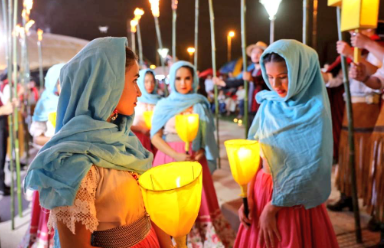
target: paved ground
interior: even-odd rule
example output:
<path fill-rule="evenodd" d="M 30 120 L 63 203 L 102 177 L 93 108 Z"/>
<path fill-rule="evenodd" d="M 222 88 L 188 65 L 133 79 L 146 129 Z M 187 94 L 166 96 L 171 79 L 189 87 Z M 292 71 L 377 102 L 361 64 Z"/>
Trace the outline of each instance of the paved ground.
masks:
<path fill-rule="evenodd" d="M 226 216 L 229 220 L 232 226 L 238 226 L 238 223 L 236 214 L 239 203 L 236 199 L 239 199 L 240 189 L 232 178 L 223 142 L 225 140 L 244 137 L 244 128 L 240 127 L 233 123 L 222 121 L 220 124 L 220 138 L 221 148 L 220 152 L 221 160 L 221 169 L 215 171 L 213 177 L 219 201 Z M 361 208 L 361 218 L 363 230 L 363 236 L 364 244 L 355 244 L 353 213 L 349 212 L 335 213 L 329 212 L 330 217 L 336 233 L 338 237 L 339 244 L 341 248 L 353 248 L 368 247 L 378 242 L 379 238 L 379 233 L 372 233 L 364 229 L 370 217 Z M 23 217 L 15 217 L 15 230 L 11 231 L 11 224 L 9 216 L 10 197 L 5 197 L 0 200 L 0 248 L 12 248 L 17 247 L 28 228 L 30 216 L 30 209 L 27 201 L 23 201 Z M 329 201 L 333 201 L 337 200 L 338 196 L 337 190 L 333 188 Z"/>

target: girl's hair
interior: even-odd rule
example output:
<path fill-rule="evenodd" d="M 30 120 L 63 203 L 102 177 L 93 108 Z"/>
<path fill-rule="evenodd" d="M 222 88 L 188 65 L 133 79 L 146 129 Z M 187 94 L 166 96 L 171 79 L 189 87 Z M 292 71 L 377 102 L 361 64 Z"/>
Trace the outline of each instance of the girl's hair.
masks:
<path fill-rule="evenodd" d="M 135 61 L 137 61 L 137 55 L 128 47 L 126 47 L 126 62 L 125 67 L 127 68 L 131 66 L 134 62 Z"/>
<path fill-rule="evenodd" d="M 269 62 L 284 62 L 285 64 L 285 59 L 278 54 L 276 53 L 271 52 L 273 53 L 266 54 L 263 59 L 264 64 L 268 63 Z"/>
<path fill-rule="evenodd" d="M 189 70 L 192 76 L 193 79 L 194 77 L 194 69 L 188 66 L 183 66 L 179 68 L 185 68 Z"/>

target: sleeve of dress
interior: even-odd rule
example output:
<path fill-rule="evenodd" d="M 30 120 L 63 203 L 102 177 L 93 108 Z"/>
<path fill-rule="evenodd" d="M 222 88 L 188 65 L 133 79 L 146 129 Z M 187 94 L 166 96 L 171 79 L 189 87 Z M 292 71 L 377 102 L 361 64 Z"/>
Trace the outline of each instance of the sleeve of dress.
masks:
<path fill-rule="evenodd" d="M 87 230 L 93 232 L 97 230 L 98 222 L 96 215 L 95 200 L 96 193 L 99 177 L 97 169 L 93 165 L 89 172 L 83 179 L 80 186 L 73 204 L 72 206 L 68 206 L 58 207 L 51 210 L 51 212 L 48 223 L 48 228 L 57 227 L 57 222 L 60 221 L 67 226 L 70 231 L 75 235 L 75 223 L 79 222 L 85 226 Z"/>

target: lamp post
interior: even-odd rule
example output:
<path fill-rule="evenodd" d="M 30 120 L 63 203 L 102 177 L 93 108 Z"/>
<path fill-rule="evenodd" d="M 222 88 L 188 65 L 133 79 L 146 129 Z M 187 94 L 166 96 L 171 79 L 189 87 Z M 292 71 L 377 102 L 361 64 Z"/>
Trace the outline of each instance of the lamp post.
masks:
<path fill-rule="evenodd" d="M 138 8 L 136 8 L 134 12 L 135 18 L 137 21 L 137 37 L 138 41 L 139 55 L 139 63 L 141 67 L 144 65 L 143 53 L 142 42 L 141 35 L 140 24 L 140 20 L 144 12 L 142 9 Z"/>
<path fill-rule="evenodd" d="M 227 60 L 228 62 L 231 61 L 231 52 L 232 42 L 231 42 L 233 37 L 235 36 L 235 32 L 233 31 L 229 31 L 227 37 Z"/>
<path fill-rule="evenodd" d="M 282 0 L 260 0 L 260 2 L 265 8 L 269 16 L 270 22 L 270 43 L 271 45 L 274 41 L 274 22 L 276 18 L 276 14 L 278 10 L 280 4 Z"/>
<path fill-rule="evenodd" d="M 189 58 L 191 63 L 193 63 L 193 56 L 195 52 L 196 51 L 194 47 L 189 47 L 188 46 L 187 51 L 190 57 Z"/>
<path fill-rule="evenodd" d="M 158 19 L 158 18 L 160 15 L 159 4 L 159 0 L 149 0 L 149 1 L 151 5 L 151 10 L 154 18 L 156 31 L 159 46 L 159 50 L 163 51 L 163 46 L 161 37 L 160 26 Z M 165 88 L 164 86 L 166 96 L 168 96 L 169 95 L 168 88 L 166 84 L 166 78 L 165 63 L 164 61 L 166 56 L 160 56 L 161 65 L 163 69 L 164 76 L 165 78 L 164 77 Z"/>

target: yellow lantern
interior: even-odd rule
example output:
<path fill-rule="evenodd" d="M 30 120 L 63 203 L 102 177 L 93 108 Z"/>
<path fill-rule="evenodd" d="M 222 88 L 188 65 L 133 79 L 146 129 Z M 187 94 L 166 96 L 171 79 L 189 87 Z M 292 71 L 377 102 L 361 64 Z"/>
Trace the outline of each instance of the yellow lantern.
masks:
<path fill-rule="evenodd" d="M 202 166 L 197 162 L 174 162 L 152 168 L 139 177 L 139 181 L 146 209 L 150 216 L 152 221 L 167 234 L 175 238 L 178 248 L 186 247 L 186 236 L 190 231 L 198 215 L 201 203 L 202 185 Z"/>
<path fill-rule="evenodd" d="M 335 7 L 341 7 L 342 3 L 342 0 L 328 0 L 328 6 Z"/>
<path fill-rule="evenodd" d="M 52 127 L 56 127 L 56 119 L 57 113 L 55 112 L 53 112 L 49 114 L 48 117 L 49 122 L 54 126 Z"/>
<path fill-rule="evenodd" d="M 152 123 L 153 111 L 145 111 L 143 114 L 144 120 L 146 125 L 148 129 L 152 129 L 151 128 Z"/>
<path fill-rule="evenodd" d="M 373 29 L 377 27 L 378 16 L 379 10 L 379 0 L 343 0 L 342 3 L 341 26 L 341 31 L 349 31 L 353 30 L 358 33 L 360 29 L 368 29 L 373 28 Z M 354 62 L 360 62 L 361 53 L 360 49 L 354 48 Z"/>
<path fill-rule="evenodd" d="M 224 142 L 226 149 L 231 170 L 234 180 L 240 185 L 241 189 L 241 197 L 243 198 L 244 206 L 244 212 L 247 217 L 248 215 L 247 190 L 248 184 L 256 174 L 259 168 L 260 162 L 260 146 L 259 142 L 253 140 L 237 139 L 229 140 Z"/>
<path fill-rule="evenodd" d="M 185 142 L 185 149 L 188 154 L 189 151 L 189 145 L 196 137 L 198 131 L 199 125 L 199 115 L 197 114 L 188 114 L 182 115 L 184 114 L 178 114 L 180 115 L 176 115 L 175 126 L 176 124 L 176 130 L 181 140 Z"/>

